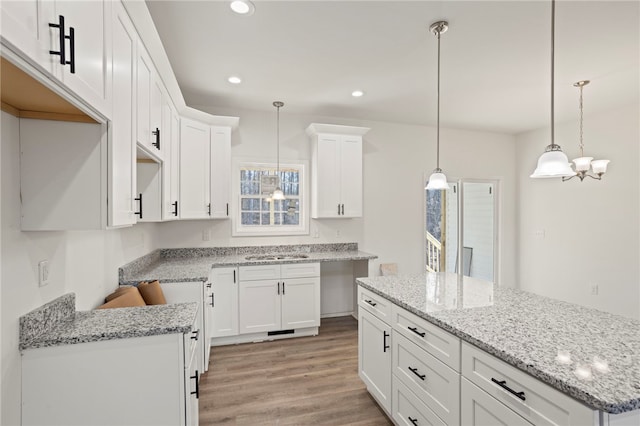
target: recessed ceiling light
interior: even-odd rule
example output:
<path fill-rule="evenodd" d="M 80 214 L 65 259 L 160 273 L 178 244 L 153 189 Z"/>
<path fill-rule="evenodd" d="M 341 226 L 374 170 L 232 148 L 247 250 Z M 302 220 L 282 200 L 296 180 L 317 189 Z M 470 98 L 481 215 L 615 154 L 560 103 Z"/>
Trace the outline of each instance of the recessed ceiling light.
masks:
<path fill-rule="evenodd" d="M 245 0 L 233 0 L 230 4 L 230 8 L 236 13 L 244 15 L 249 15 L 253 14 L 255 10 L 255 6 L 251 1 Z"/>
<path fill-rule="evenodd" d="M 353 91 L 352 94 L 353 97 L 362 97 L 364 94 L 364 92 L 360 90 L 355 90 L 357 91 Z"/>
<path fill-rule="evenodd" d="M 240 77 L 236 76 L 230 76 L 228 79 L 229 82 L 233 84 L 240 84 L 242 81 Z"/>

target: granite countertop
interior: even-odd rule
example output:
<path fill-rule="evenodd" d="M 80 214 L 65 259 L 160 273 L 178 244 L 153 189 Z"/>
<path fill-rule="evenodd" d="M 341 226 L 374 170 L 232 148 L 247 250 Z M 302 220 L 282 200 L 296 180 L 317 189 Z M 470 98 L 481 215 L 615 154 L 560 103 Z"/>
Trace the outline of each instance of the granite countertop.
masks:
<path fill-rule="evenodd" d="M 19 347 L 21 351 L 38 348 L 146 336 L 191 332 L 198 310 L 198 303 L 188 303 L 94 310 L 75 312 L 75 297 L 72 293 L 61 297 L 39 308 L 20 318 L 20 342 Z"/>
<path fill-rule="evenodd" d="M 161 282 L 176 282 L 207 281 L 212 268 L 272 264 L 368 260 L 377 258 L 377 256 L 358 250 L 357 244 L 353 243 L 335 244 L 299 245 L 250 247 L 234 247 L 179 249 L 167 249 L 157 250 L 120 268 L 119 273 L 119 285 L 136 285 L 141 281 L 157 279 Z M 272 260 L 246 259 L 248 257 L 266 254 L 284 254 L 303 255 L 307 257 Z"/>
<path fill-rule="evenodd" d="M 415 275 L 384 277 L 358 278 L 357 283 L 364 287 L 442 328 L 593 408 L 614 414 L 640 409 L 640 321 L 627 318 L 515 289 L 495 287 L 491 283 L 467 277 L 462 280 L 450 273 L 428 273 Z M 592 365 L 596 356 L 607 361 L 608 369 L 602 372 L 592 368 L 592 378 L 580 379 L 574 372 L 578 363 Z M 562 364 L 558 359 L 558 350 L 570 351 L 571 363 Z"/>

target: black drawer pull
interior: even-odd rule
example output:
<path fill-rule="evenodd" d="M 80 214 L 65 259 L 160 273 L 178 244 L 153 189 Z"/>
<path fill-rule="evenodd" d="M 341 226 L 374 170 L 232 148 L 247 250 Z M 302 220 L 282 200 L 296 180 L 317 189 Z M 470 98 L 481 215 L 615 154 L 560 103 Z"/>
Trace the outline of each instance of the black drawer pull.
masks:
<path fill-rule="evenodd" d="M 69 34 L 67 37 L 65 34 L 65 39 L 68 39 L 70 43 L 70 61 L 65 61 L 65 65 L 70 65 L 70 72 L 75 75 L 75 32 L 74 27 L 69 27 Z"/>
<path fill-rule="evenodd" d="M 134 214 L 139 216 L 140 220 L 141 219 L 143 218 L 143 214 L 142 203 L 143 203 L 142 198 L 142 193 L 140 193 L 139 196 L 140 197 L 134 198 L 134 201 L 138 201 L 139 203 L 139 211 L 135 212 Z"/>
<path fill-rule="evenodd" d="M 196 370 L 194 376 L 190 376 L 191 379 L 195 379 L 195 391 L 191 391 L 190 394 L 195 394 L 197 399 L 199 399 L 199 377 L 198 370 Z"/>
<path fill-rule="evenodd" d="M 174 208 L 172 214 L 177 217 L 178 215 L 178 201 L 176 201 L 173 203 L 172 204 Z"/>
<path fill-rule="evenodd" d="M 155 136 L 155 142 L 152 142 L 152 144 L 156 149 L 160 150 L 160 129 L 156 127 L 155 131 L 150 132 Z"/>
<path fill-rule="evenodd" d="M 391 335 L 385 331 L 383 331 L 383 352 L 387 352 L 385 351 L 391 347 L 388 345 L 387 344 L 387 337 L 388 337 Z"/>
<path fill-rule="evenodd" d="M 215 307 L 214 298 L 214 293 L 211 293 L 210 298 L 211 296 L 211 301 L 210 305 L 211 307 Z"/>
<path fill-rule="evenodd" d="M 418 369 L 416 368 L 408 367 L 409 370 L 422 380 L 425 381 L 426 375 L 422 375 L 418 373 Z"/>
<path fill-rule="evenodd" d="M 197 341 L 199 336 L 200 331 L 199 329 L 191 332 L 192 334 L 191 339 Z"/>
<path fill-rule="evenodd" d="M 49 23 L 49 27 L 54 28 L 59 28 L 59 51 L 55 51 L 51 50 L 48 52 L 52 55 L 56 55 L 60 56 L 60 65 L 66 65 L 65 44 L 65 19 L 63 15 L 59 15 L 59 19 L 58 24 Z"/>
<path fill-rule="evenodd" d="M 413 418 L 409 416 L 408 419 L 413 425 L 418 426 L 418 422 L 417 418 Z"/>
<path fill-rule="evenodd" d="M 376 303 L 371 300 L 365 300 L 365 302 L 374 307 L 378 304 Z"/>
<path fill-rule="evenodd" d="M 491 381 L 495 383 L 499 386 L 515 396 L 524 401 L 526 400 L 525 396 L 525 392 L 521 391 L 522 392 L 517 392 L 506 385 L 506 381 L 502 380 L 503 381 L 499 381 L 492 377 Z"/>
<path fill-rule="evenodd" d="M 425 337 L 426 333 L 424 332 L 419 332 L 417 328 L 415 327 L 408 327 L 408 329 L 421 337 Z"/>

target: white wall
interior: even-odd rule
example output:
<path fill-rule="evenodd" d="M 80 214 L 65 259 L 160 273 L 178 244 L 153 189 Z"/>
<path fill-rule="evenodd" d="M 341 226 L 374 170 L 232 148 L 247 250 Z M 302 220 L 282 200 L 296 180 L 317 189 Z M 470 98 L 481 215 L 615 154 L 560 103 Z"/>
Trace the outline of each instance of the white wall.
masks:
<path fill-rule="evenodd" d="M 623 108 L 594 115 L 584 115 L 585 155 L 612 160 L 607 173 L 600 182 L 587 178 L 582 183 L 576 178 L 564 183 L 557 179 L 529 179 L 529 174 L 534 170 L 537 159 L 549 142 L 549 129 L 542 129 L 517 136 L 517 147 L 519 218 L 519 286 L 525 290 L 634 318 L 640 318 L 639 185 L 639 108 L 637 103 Z M 578 130 L 576 121 L 556 124 L 556 140 L 571 159 L 578 156 Z M 592 285 L 599 285 L 599 295 L 591 295 Z"/>
<path fill-rule="evenodd" d="M 82 310 L 92 309 L 103 301 L 104 296 L 117 287 L 117 268 L 122 265 L 156 248 L 154 237 L 156 224 L 146 224 L 120 230 L 59 232 L 21 232 L 20 224 L 19 120 L 3 112 L 1 116 L 1 170 L 1 228 L 1 289 L 0 293 L 1 313 L 1 351 L 2 425 L 16 425 L 20 423 L 20 357 L 18 349 L 18 317 L 67 292 L 76 292 L 77 309 Z M 38 262 L 45 259 L 50 260 L 50 285 L 38 288 Z"/>
<path fill-rule="evenodd" d="M 435 168 L 435 129 L 430 127 L 361 120 L 292 114 L 285 106 L 281 111 L 281 162 L 290 159 L 310 159 L 310 143 L 304 129 L 313 122 L 371 127 L 370 131 L 364 136 L 364 217 L 359 219 L 337 219 L 311 220 L 311 234 L 306 236 L 284 237 L 232 237 L 230 220 L 177 222 L 162 224 L 159 228 L 159 245 L 163 247 L 225 246 L 335 242 L 358 242 L 361 249 L 378 255 L 379 259 L 371 263 L 370 273 L 377 273 L 379 262 L 397 262 L 401 273 L 418 273 L 424 269 L 424 175 Z M 490 133 L 442 129 L 441 134 L 441 165 L 447 174 L 453 177 L 482 178 L 502 178 L 502 208 L 503 218 L 500 232 L 501 266 L 501 278 L 503 285 L 513 286 L 515 279 L 515 168 L 513 162 L 515 151 L 512 136 Z M 275 113 L 240 110 L 216 110 L 205 107 L 198 107 L 210 113 L 240 116 L 240 127 L 232 135 L 232 157 L 254 157 L 276 161 Z M 203 241 L 202 234 L 205 229 L 211 230 L 211 241 Z M 317 228 L 319 238 L 312 237 Z"/>

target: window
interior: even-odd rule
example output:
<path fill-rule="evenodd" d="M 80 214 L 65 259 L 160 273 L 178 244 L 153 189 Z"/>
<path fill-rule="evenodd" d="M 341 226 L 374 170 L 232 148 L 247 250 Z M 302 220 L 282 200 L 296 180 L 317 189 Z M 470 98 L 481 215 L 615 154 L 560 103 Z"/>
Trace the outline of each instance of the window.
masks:
<path fill-rule="evenodd" d="M 279 176 L 275 164 L 246 161 L 237 161 L 233 169 L 234 177 L 234 191 L 237 202 L 236 214 L 234 218 L 234 235 L 289 235 L 308 234 L 307 208 L 305 196 L 306 192 L 306 164 L 281 164 Z M 285 200 L 271 200 L 271 194 L 279 184 L 285 195 Z"/>

